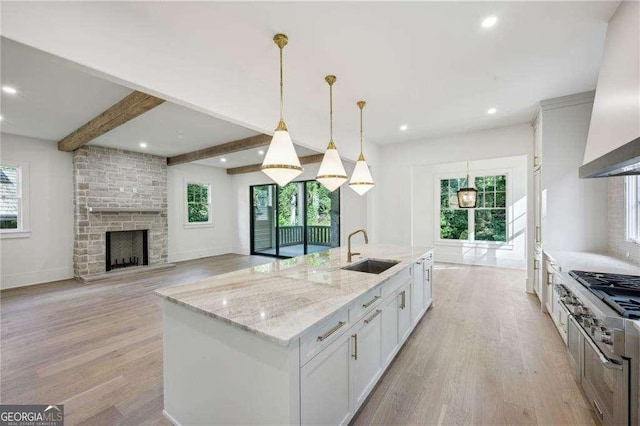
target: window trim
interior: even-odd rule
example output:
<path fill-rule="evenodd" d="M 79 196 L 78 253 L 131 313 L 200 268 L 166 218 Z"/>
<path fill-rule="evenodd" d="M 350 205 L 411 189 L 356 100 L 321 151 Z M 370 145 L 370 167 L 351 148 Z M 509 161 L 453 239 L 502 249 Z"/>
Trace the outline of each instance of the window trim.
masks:
<path fill-rule="evenodd" d="M 505 211 L 506 215 L 506 229 L 507 239 L 505 242 L 478 240 L 464 240 L 442 239 L 440 233 L 441 221 L 440 223 L 441 209 L 440 203 L 441 197 L 441 179 L 466 178 L 466 171 L 451 172 L 434 174 L 434 244 L 467 248 L 488 248 L 506 250 L 514 250 L 513 237 L 512 210 L 512 184 L 513 168 L 500 168 L 496 169 L 482 169 L 469 171 L 469 180 L 474 183 L 476 177 L 503 175 L 506 175 L 506 189 L 505 193 L 506 203 Z M 475 217 L 474 213 L 476 209 L 467 209 L 468 217 L 469 235 L 475 237 Z"/>
<path fill-rule="evenodd" d="M 640 178 L 636 175 L 632 175 L 630 176 L 626 176 L 624 182 L 624 193 L 625 225 L 625 239 L 629 242 L 636 244 L 640 244 Z"/>
<path fill-rule="evenodd" d="M 205 181 L 196 179 L 184 179 L 183 186 L 183 228 L 201 228 L 212 227 L 214 226 L 213 213 L 213 183 L 209 181 Z M 205 185 L 208 187 L 208 204 L 209 218 L 207 222 L 189 222 L 188 205 L 188 184 Z"/>
<path fill-rule="evenodd" d="M 18 229 L 0 229 L 0 239 L 25 238 L 31 237 L 30 222 L 30 196 L 29 163 L 20 161 L 8 160 L 3 159 L 0 163 L 1 166 L 8 167 L 15 167 L 19 169 L 18 190 L 19 195 L 18 214 Z"/>

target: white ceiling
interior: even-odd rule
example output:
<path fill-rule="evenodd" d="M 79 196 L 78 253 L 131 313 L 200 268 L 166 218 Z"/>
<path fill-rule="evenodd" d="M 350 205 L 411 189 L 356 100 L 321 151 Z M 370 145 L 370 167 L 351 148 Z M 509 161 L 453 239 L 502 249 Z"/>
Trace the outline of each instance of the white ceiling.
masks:
<path fill-rule="evenodd" d="M 84 72 L 77 66 L 65 60 L 4 38 L 0 38 L 0 75 L 2 84 L 12 86 L 18 91 L 14 96 L 1 92 L 1 111 L 3 119 L 0 124 L 2 132 L 31 137 L 56 141 L 64 137 L 133 91 L 132 90 Z"/>
<path fill-rule="evenodd" d="M 255 135 L 257 132 L 169 102 L 165 103 L 112 130 L 93 140 L 90 144 L 150 153 L 167 157 L 187 152 L 193 151 Z M 140 142 L 145 142 L 148 146 L 144 148 L 139 147 Z"/>
<path fill-rule="evenodd" d="M 266 152 L 266 147 L 262 148 L 256 148 L 237 152 L 221 156 L 200 160 L 193 163 L 204 165 L 223 168 L 231 168 L 262 163 L 265 154 L 260 154 L 260 152 Z M 318 152 L 299 146 L 294 146 L 299 157 L 318 154 Z M 226 161 L 220 161 L 223 157 Z"/>
<path fill-rule="evenodd" d="M 299 144 L 321 150 L 326 146 L 328 89 L 323 79 L 328 72 L 339 76 L 334 88 L 336 141 L 342 153 L 353 159 L 357 156 L 358 99 L 369 101 L 365 113 L 365 131 L 370 140 L 384 144 L 423 139 L 438 134 L 509 125 L 530 120 L 538 100 L 595 89 L 607 23 L 619 2 L 531 2 L 340 2 L 330 3 L 308 2 L 104 2 L 89 3 L 3 2 L 2 34 L 69 59 L 184 105 L 190 105 L 261 132 L 271 132 L 277 121 L 278 78 L 277 51 L 270 38 L 278 31 L 288 34 L 291 42 L 285 50 L 286 119 L 293 137 Z M 480 28 L 483 17 L 495 14 L 500 22 L 490 30 Z M 485 113 L 491 106 L 499 111 L 491 117 Z M 398 130 L 401 123 L 410 127 L 405 133 Z"/>

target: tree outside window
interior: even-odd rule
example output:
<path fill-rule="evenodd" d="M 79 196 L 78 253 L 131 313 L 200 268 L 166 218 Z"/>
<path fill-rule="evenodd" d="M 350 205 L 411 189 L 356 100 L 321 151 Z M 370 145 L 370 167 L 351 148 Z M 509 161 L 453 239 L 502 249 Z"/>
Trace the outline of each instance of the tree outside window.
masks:
<path fill-rule="evenodd" d="M 20 193 L 20 168 L 15 166 L 0 166 L 0 229 L 17 230 L 21 228 L 20 219 L 20 207 L 21 202 Z"/>
<path fill-rule="evenodd" d="M 477 207 L 473 209 L 459 209 L 457 202 L 457 189 L 468 186 L 465 178 L 440 179 L 440 239 L 447 240 L 507 242 L 507 226 L 506 197 L 507 179 L 506 175 L 493 175 L 491 176 L 477 176 L 474 180 L 475 187 L 478 191 Z"/>
<path fill-rule="evenodd" d="M 212 223 L 211 218 L 211 192 L 209 184 L 195 183 L 186 183 L 186 190 L 187 216 L 187 224 L 208 224 Z"/>

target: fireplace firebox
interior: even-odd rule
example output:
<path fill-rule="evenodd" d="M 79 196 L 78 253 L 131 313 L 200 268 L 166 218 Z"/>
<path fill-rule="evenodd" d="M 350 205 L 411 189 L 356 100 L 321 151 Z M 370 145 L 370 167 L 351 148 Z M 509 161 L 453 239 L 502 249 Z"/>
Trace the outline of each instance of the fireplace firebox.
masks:
<path fill-rule="evenodd" d="M 119 268 L 133 267 L 145 265 L 148 265 L 148 230 L 135 230 L 131 231 L 118 231 L 106 232 L 106 271 L 108 271 Z"/>

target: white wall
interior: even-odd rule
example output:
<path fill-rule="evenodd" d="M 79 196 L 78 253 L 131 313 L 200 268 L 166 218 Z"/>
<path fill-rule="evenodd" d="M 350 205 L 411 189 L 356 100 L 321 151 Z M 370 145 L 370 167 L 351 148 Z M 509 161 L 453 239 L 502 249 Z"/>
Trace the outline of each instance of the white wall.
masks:
<path fill-rule="evenodd" d="M 250 254 L 250 201 L 249 186 L 254 185 L 273 183 L 263 172 L 246 173 L 232 176 L 233 193 L 235 198 L 235 216 L 236 222 L 233 228 L 237 230 L 233 251 L 236 253 Z M 340 188 L 341 194 L 340 204 L 341 202 L 340 235 L 341 245 L 346 245 L 347 234 L 360 227 L 367 227 L 367 196 L 358 196 L 346 183 Z M 320 163 L 303 165 L 305 171 L 295 181 L 314 180 L 320 165 Z M 354 163 L 344 162 L 345 169 L 350 177 L 353 170 Z M 371 229 L 367 229 L 371 238 Z M 370 193 L 378 189 L 373 188 Z"/>
<path fill-rule="evenodd" d="M 373 238 L 376 243 L 387 243 L 433 245 L 433 217 L 428 215 L 433 215 L 433 178 L 425 177 L 440 164 L 455 163 L 443 167 L 448 169 L 457 168 L 465 161 L 478 162 L 473 166 L 483 167 L 490 163 L 478 161 L 508 157 L 519 157 L 510 160 L 522 187 L 531 193 L 532 181 L 526 177 L 531 175 L 531 160 L 533 153 L 533 134 L 530 124 L 521 125 L 441 136 L 405 144 L 384 146 L 380 146 L 380 159 L 384 161 L 384 166 L 376 167 L 377 192 L 372 194 L 372 206 Z M 518 248 L 516 259 L 497 261 L 498 254 L 493 258 L 492 253 L 481 255 L 477 252 L 473 257 L 459 256 L 457 261 L 484 264 L 525 267 L 526 252 L 533 249 L 527 245 L 525 249 Z M 436 246 L 435 256 L 440 260 L 453 259 L 451 252 Z M 525 237 L 533 228 L 532 214 L 527 214 Z M 523 202 L 524 213 L 532 212 L 532 202 L 528 199 Z"/>
<path fill-rule="evenodd" d="M 29 186 L 30 236 L 25 238 L 0 239 L 1 288 L 8 288 L 44 282 L 55 281 L 73 277 L 72 259 L 73 243 L 72 153 L 58 151 L 56 142 L 5 134 L 0 134 L 0 159 L 29 163 Z"/>
<path fill-rule="evenodd" d="M 225 169 L 195 164 L 184 164 L 168 167 L 168 261 L 173 262 L 218 255 L 232 252 L 235 233 L 235 203 L 233 197 L 231 177 L 227 174 Z M 185 180 L 211 184 L 212 190 L 212 203 L 213 225 L 204 227 L 185 227 L 184 207 L 185 203 Z"/>

